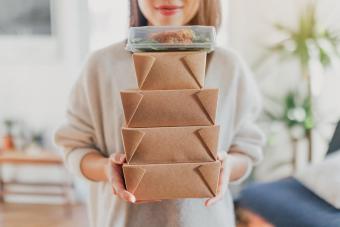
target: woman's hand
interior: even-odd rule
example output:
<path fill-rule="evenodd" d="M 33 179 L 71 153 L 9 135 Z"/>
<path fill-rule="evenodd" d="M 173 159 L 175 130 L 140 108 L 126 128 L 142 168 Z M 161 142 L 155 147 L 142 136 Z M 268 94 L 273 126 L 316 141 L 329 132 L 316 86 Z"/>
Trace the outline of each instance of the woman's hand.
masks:
<path fill-rule="evenodd" d="M 136 203 L 136 199 L 134 195 L 126 190 L 124 184 L 122 168 L 123 163 L 124 163 L 126 158 L 125 154 L 119 153 L 113 153 L 108 159 L 108 161 L 106 165 L 106 176 L 112 187 L 113 194 L 128 202 Z"/>
<path fill-rule="evenodd" d="M 111 185 L 113 194 L 119 197 L 125 201 L 135 203 L 142 203 L 159 202 L 158 200 L 146 201 L 136 201 L 136 197 L 130 192 L 125 189 L 124 182 L 122 167 L 123 163 L 127 160 L 125 154 L 120 153 L 116 153 L 112 154 L 109 158 L 104 157 L 97 152 L 93 152 L 84 156 L 81 162 L 81 171 L 86 178 L 93 181 L 98 182 L 109 182 Z"/>
<path fill-rule="evenodd" d="M 222 199 L 228 187 L 230 175 L 231 173 L 231 166 L 228 162 L 229 155 L 225 152 L 219 152 L 217 155 L 218 160 L 221 161 L 221 166 L 220 170 L 219 179 L 218 185 L 217 192 L 216 196 L 205 201 L 205 206 L 210 206 L 218 201 Z"/>
<path fill-rule="evenodd" d="M 238 180 L 247 174 L 247 170 L 249 170 L 250 166 L 250 158 L 242 153 L 242 150 L 235 146 L 232 146 L 228 154 L 225 152 L 219 152 L 217 156 L 221 163 L 221 167 L 220 172 L 217 192 L 216 196 L 205 201 L 205 206 L 210 206 L 222 199 L 224 195 L 228 188 L 229 182 L 236 181 Z"/>
<path fill-rule="evenodd" d="M 121 153 L 113 153 L 109 158 L 109 162 L 107 163 L 106 172 L 107 178 L 111 184 L 112 188 L 113 194 L 128 202 L 139 204 L 156 202 L 160 202 L 160 200 L 158 200 L 136 201 L 136 199 L 134 195 L 126 190 L 124 184 L 122 168 L 122 166 L 126 159 L 126 155 Z"/>

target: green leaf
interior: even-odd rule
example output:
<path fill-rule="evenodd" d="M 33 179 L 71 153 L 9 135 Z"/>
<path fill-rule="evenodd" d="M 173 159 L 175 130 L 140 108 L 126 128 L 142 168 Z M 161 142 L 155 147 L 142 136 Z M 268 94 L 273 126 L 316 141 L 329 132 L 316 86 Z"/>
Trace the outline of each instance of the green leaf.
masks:
<path fill-rule="evenodd" d="M 274 24 L 275 29 L 288 35 L 288 37 L 273 45 L 267 48 L 267 51 L 278 56 L 281 62 L 290 58 L 299 60 L 301 68 L 308 68 L 312 57 L 312 52 L 316 46 L 319 60 L 323 67 L 327 67 L 331 65 L 333 56 L 340 58 L 340 33 L 332 31 L 328 29 L 317 29 L 321 27 L 317 22 L 316 3 L 311 3 L 303 10 L 299 18 L 296 31 L 280 23 Z M 266 53 L 264 57 L 258 62 L 263 63 L 272 55 Z M 327 46 L 331 48 L 325 48 L 319 45 L 320 40 Z"/>
<path fill-rule="evenodd" d="M 279 23 L 275 23 L 277 24 L 274 24 L 274 26 L 277 30 L 285 33 L 289 35 L 291 35 L 295 33 L 296 32 L 292 29 L 286 26 Z"/>
<path fill-rule="evenodd" d="M 320 62 L 324 67 L 328 67 L 331 63 L 331 59 L 329 55 L 327 53 L 323 48 L 319 46 L 319 58 Z"/>

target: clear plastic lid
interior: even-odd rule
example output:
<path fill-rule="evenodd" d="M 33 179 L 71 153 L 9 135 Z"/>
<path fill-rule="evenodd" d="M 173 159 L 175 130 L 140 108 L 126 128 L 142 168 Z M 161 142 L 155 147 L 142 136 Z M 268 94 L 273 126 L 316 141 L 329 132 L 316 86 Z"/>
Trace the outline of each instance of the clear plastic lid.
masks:
<path fill-rule="evenodd" d="M 126 48 L 128 51 L 135 52 L 144 52 L 167 51 L 191 51 L 200 50 L 209 52 L 213 50 L 215 45 L 216 33 L 214 26 L 145 26 L 143 27 L 131 27 L 129 30 L 128 42 Z"/>

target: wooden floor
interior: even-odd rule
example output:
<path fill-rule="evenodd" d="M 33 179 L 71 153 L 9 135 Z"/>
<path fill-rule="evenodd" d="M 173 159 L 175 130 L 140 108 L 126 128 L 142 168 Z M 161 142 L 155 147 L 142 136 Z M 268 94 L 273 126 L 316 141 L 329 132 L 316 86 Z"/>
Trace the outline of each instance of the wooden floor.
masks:
<path fill-rule="evenodd" d="M 88 227 L 86 209 L 83 205 L 76 205 L 72 206 L 71 211 L 67 212 L 66 213 L 65 206 L 61 205 L 39 205 L 17 204 L 13 204 L 8 203 L 4 204 L 0 204 L 0 226 L 3 227 Z"/>

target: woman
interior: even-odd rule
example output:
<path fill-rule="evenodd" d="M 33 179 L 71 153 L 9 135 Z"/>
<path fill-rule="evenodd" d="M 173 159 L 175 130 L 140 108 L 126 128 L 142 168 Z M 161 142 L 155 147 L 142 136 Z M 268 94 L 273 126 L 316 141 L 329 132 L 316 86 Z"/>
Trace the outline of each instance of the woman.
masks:
<path fill-rule="evenodd" d="M 205 83 L 206 87 L 219 88 L 219 98 L 216 123 L 220 126 L 219 158 L 222 163 L 218 193 L 216 197 L 208 199 L 190 199 L 167 201 L 151 201 L 139 205 L 134 195 L 125 190 L 122 174 L 122 165 L 125 161 L 120 130 L 124 120 L 123 111 L 119 92 L 126 89 L 137 88 L 137 84 L 130 53 L 124 50 L 125 43 L 121 42 L 98 51 L 90 57 L 79 79 L 73 88 L 70 98 L 67 115 L 67 121 L 56 133 L 56 143 L 63 148 L 66 166 L 75 174 L 87 180 L 90 187 L 89 200 L 89 213 L 91 226 L 100 227 L 109 227 L 138 226 L 153 227 L 168 226 L 199 227 L 203 226 L 228 227 L 235 226 L 232 201 L 228 188 L 229 182 L 240 182 L 248 176 L 253 164 L 257 163 L 262 158 L 261 147 L 263 140 L 263 136 L 254 124 L 254 120 L 258 114 L 260 109 L 259 97 L 256 86 L 245 63 L 233 51 L 217 48 L 209 57 L 209 61 Z M 219 0 L 131 0 L 131 26 L 152 25 L 210 25 L 218 28 L 220 20 Z"/>

